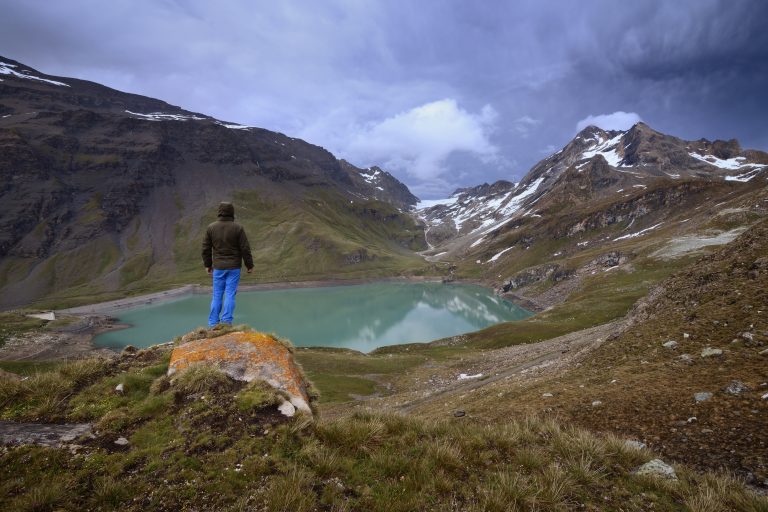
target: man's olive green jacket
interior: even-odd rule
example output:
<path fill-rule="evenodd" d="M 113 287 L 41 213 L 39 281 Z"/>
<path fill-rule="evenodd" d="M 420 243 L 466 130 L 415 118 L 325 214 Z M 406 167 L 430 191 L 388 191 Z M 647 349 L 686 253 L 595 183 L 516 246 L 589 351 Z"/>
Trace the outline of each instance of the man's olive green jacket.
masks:
<path fill-rule="evenodd" d="M 248 238 L 243 227 L 234 221 L 234 206 L 230 203 L 220 203 L 218 210 L 218 220 L 212 223 L 207 227 L 202 246 L 202 259 L 205 267 L 222 270 L 227 269 L 240 269 L 243 262 L 249 271 L 254 265 Z"/>

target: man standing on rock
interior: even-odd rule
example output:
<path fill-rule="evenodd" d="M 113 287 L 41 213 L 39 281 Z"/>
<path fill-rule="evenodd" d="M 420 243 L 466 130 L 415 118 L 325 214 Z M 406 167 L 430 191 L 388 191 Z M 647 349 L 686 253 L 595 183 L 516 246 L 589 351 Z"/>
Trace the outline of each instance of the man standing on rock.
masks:
<path fill-rule="evenodd" d="M 213 275 L 213 291 L 208 326 L 212 327 L 219 323 L 232 324 L 235 305 L 235 297 L 240 278 L 241 265 L 244 261 L 248 274 L 252 272 L 254 264 L 247 236 L 243 227 L 234 221 L 234 206 L 227 202 L 221 202 L 218 208 L 218 220 L 208 225 L 202 247 L 202 257 L 207 273 Z"/>

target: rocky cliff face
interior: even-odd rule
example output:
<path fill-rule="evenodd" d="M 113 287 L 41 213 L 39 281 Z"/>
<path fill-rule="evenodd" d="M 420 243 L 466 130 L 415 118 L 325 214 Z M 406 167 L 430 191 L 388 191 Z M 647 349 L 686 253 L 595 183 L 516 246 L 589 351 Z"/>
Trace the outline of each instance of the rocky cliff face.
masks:
<path fill-rule="evenodd" d="M 0 286 L 20 303 L 99 280 L 99 290 L 116 289 L 148 274 L 153 267 L 167 277 L 188 267 L 186 251 L 198 252 L 193 243 L 218 200 L 250 197 L 248 215 L 281 225 L 291 217 L 306 218 L 305 227 L 289 231 L 282 241 L 293 240 L 324 254 L 324 272 L 343 267 L 364 249 L 379 262 L 409 257 L 403 246 L 419 245 L 419 228 L 401 212 L 417 202 L 404 185 L 385 172 L 360 169 L 337 159 L 323 148 L 268 130 L 234 124 L 185 110 L 154 99 L 117 91 L 91 82 L 46 75 L 17 62 L 0 57 L 0 193 L 4 206 L 0 221 Z M 396 218 L 403 229 L 361 233 L 342 244 L 343 236 L 331 236 L 322 226 L 334 231 L 353 223 L 363 204 Z M 339 214 L 350 222 L 331 218 Z M 274 204 L 295 207 L 275 209 Z M 267 208 L 272 214 L 257 214 Z"/>

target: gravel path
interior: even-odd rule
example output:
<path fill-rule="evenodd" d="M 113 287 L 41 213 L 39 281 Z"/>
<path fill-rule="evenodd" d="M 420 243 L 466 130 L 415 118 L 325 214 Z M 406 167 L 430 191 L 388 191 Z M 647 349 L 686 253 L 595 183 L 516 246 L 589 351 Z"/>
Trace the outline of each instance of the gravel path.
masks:
<path fill-rule="evenodd" d="M 501 380 L 526 380 L 540 377 L 543 373 L 562 372 L 583 359 L 585 355 L 597 347 L 609 336 L 623 329 L 625 325 L 625 319 L 615 321 L 536 343 L 512 346 L 499 349 L 487 350 L 444 362 L 429 361 L 425 365 L 408 371 L 399 377 L 394 394 L 382 397 L 369 397 L 356 403 L 347 403 L 337 406 L 330 406 L 323 410 L 324 417 L 330 418 L 346 414 L 355 409 L 391 410 L 403 413 L 416 413 L 451 396 L 461 395 L 483 388 Z M 471 377 L 461 379 L 461 373 Z"/>

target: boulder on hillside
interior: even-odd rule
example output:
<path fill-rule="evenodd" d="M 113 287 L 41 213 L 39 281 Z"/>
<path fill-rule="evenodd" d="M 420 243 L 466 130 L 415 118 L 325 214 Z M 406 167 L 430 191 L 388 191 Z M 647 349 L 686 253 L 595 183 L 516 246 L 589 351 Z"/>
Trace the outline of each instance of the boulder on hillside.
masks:
<path fill-rule="evenodd" d="M 294 358 L 290 347 L 274 337 L 265 333 L 237 331 L 224 334 L 219 336 L 193 340 L 177 346 L 172 351 L 168 372 L 169 376 L 194 364 L 206 364 L 216 367 L 235 380 L 250 382 L 256 380 L 261 380 L 288 395 L 290 403 L 298 410 L 311 414 L 309 389 L 310 385 Z"/>

